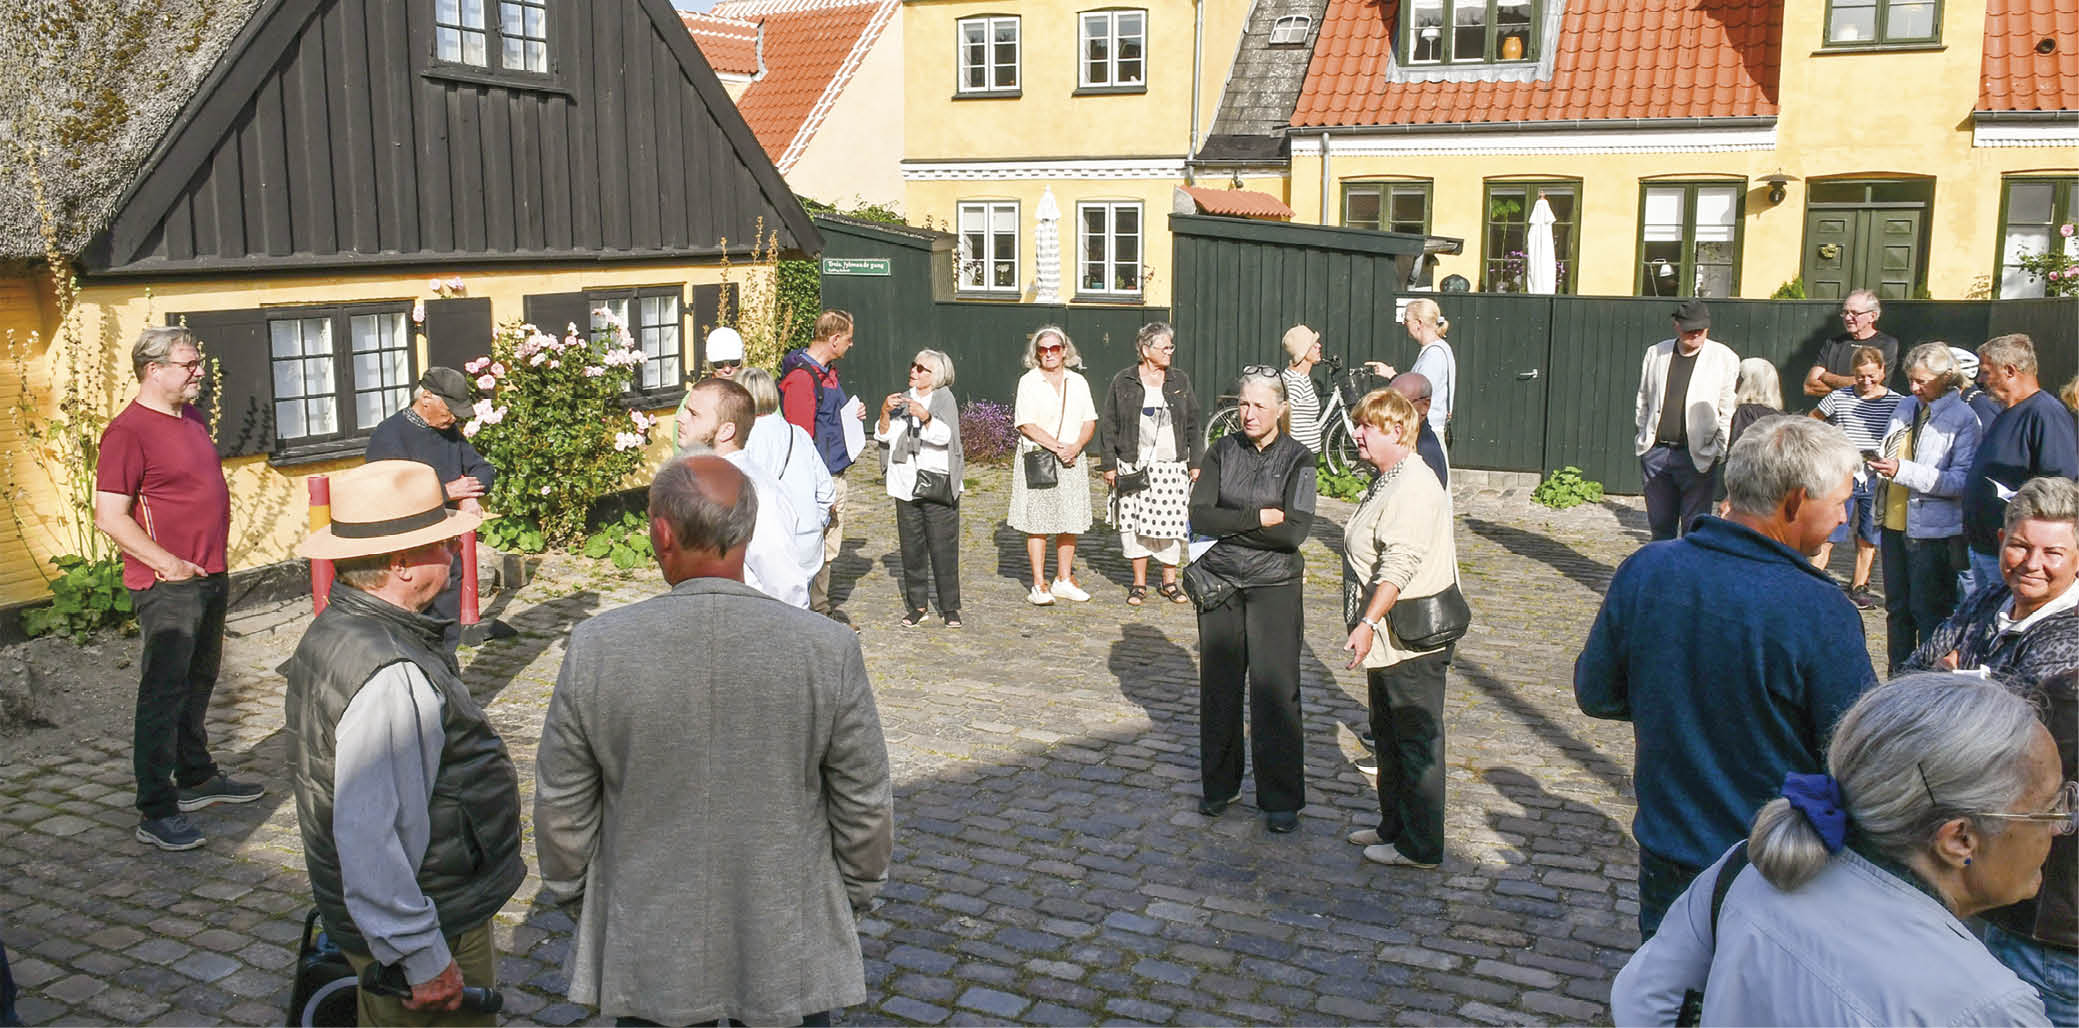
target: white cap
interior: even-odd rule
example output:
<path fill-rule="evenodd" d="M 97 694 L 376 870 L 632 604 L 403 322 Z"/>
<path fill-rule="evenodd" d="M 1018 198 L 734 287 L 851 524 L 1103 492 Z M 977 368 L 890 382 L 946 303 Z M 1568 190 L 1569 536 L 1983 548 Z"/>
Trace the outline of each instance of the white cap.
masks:
<path fill-rule="evenodd" d="M 744 357 L 744 348 L 742 338 L 735 329 L 727 327 L 718 327 L 710 332 L 705 341 L 706 360 L 711 363 L 723 361 L 741 361 Z"/>

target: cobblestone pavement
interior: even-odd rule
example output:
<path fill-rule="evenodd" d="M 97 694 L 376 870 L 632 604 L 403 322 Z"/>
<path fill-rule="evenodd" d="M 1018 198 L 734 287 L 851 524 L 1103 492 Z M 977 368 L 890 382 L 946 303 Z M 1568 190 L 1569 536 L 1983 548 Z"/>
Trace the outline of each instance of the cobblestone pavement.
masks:
<path fill-rule="evenodd" d="M 1080 576 L 1095 600 L 1040 609 L 1025 605 L 1023 541 L 1002 524 L 1008 488 L 984 479 L 963 504 L 965 629 L 899 628 L 892 509 L 875 485 L 862 482 L 834 590 L 860 628 L 897 776 L 895 869 L 881 905 L 861 925 L 871 999 L 845 1014 L 850 1023 L 1519 1023 L 1603 1021 L 1610 980 L 1636 944 L 1629 726 L 1584 718 L 1571 702 L 1570 666 L 1612 568 L 1643 538 L 1643 515 L 1623 500 L 1557 513 L 1531 506 L 1518 491 L 1459 489 L 1460 566 L 1477 618 L 1450 676 L 1448 693 L 1449 859 L 1439 872 L 1369 866 L 1342 836 L 1375 812 L 1373 793 L 1352 767 L 1364 685 L 1338 658 L 1338 526 L 1350 507 L 1330 501 L 1308 549 L 1308 629 L 1302 656 L 1310 801 L 1298 834 L 1272 837 L 1247 801 L 1216 821 L 1196 814 L 1196 625 L 1187 605 L 1122 603 L 1128 571 L 1104 526 L 1087 538 Z M 280 664 L 308 620 L 294 604 L 238 613 L 212 715 L 213 743 L 227 768 L 270 787 L 262 802 L 198 814 L 211 842 L 198 852 L 164 855 L 135 843 L 128 736 L 0 767 L 0 921 L 29 1023 L 281 1024 L 307 896 L 282 732 Z M 619 574 L 604 563 L 558 556 L 529 585 L 491 607 L 521 634 L 465 653 L 466 676 L 514 752 L 530 807 L 533 756 L 567 628 L 592 613 L 662 590 L 654 569 Z M 574 912 L 536 904 L 532 877 L 495 922 L 508 1015 L 516 1023 L 567 1024 L 597 1019 L 561 996 Z"/>

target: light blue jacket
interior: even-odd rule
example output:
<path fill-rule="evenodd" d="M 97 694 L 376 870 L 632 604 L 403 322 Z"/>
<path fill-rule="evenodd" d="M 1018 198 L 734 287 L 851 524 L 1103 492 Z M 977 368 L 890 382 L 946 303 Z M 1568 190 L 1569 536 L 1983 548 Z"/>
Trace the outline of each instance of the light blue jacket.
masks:
<path fill-rule="evenodd" d="M 1901 456 L 1899 468 L 1886 488 L 1903 487 L 1908 490 L 1906 536 L 1913 539 L 1936 539 L 1960 535 L 1963 531 L 1962 496 L 1982 432 L 1977 416 L 1955 389 L 1934 401 L 1927 421 L 1918 435 L 1910 458 Z M 1887 452 L 1893 440 L 1909 431 L 1922 404 L 1919 398 L 1909 393 L 1896 407 L 1885 434 Z M 1880 496 L 1880 513 L 1885 499 Z"/>

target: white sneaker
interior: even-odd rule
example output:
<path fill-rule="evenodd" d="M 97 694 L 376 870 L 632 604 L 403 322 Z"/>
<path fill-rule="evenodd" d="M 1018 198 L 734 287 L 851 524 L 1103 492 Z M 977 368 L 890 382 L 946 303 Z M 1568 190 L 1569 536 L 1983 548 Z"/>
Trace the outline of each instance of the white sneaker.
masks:
<path fill-rule="evenodd" d="M 1057 579 L 1052 584 L 1051 589 L 1052 595 L 1078 603 L 1090 601 L 1091 595 L 1069 580 Z"/>
<path fill-rule="evenodd" d="M 1037 606 L 1053 605 L 1056 601 L 1054 596 L 1046 589 L 1034 586 L 1029 592 L 1027 598 L 1028 602 Z"/>

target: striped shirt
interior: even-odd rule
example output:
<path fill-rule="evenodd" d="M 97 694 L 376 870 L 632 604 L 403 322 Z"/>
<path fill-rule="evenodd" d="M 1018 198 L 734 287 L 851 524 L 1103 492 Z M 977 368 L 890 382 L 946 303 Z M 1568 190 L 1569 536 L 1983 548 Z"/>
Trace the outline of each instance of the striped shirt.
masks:
<path fill-rule="evenodd" d="M 1887 389 L 1874 398 L 1862 397 L 1851 388 L 1842 388 L 1829 393 L 1819 405 L 1819 410 L 1828 422 L 1843 430 L 1859 451 L 1881 451 L 1883 439 L 1894 410 L 1904 396 Z"/>
<path fill-rule="evenodd" d="M 1319 453 L 1321 436 L 1321 402 L 1309 375 L 1289 367 L 1280 373 L 1287 393 L 1292 435 L 1311 451 Z"/>

